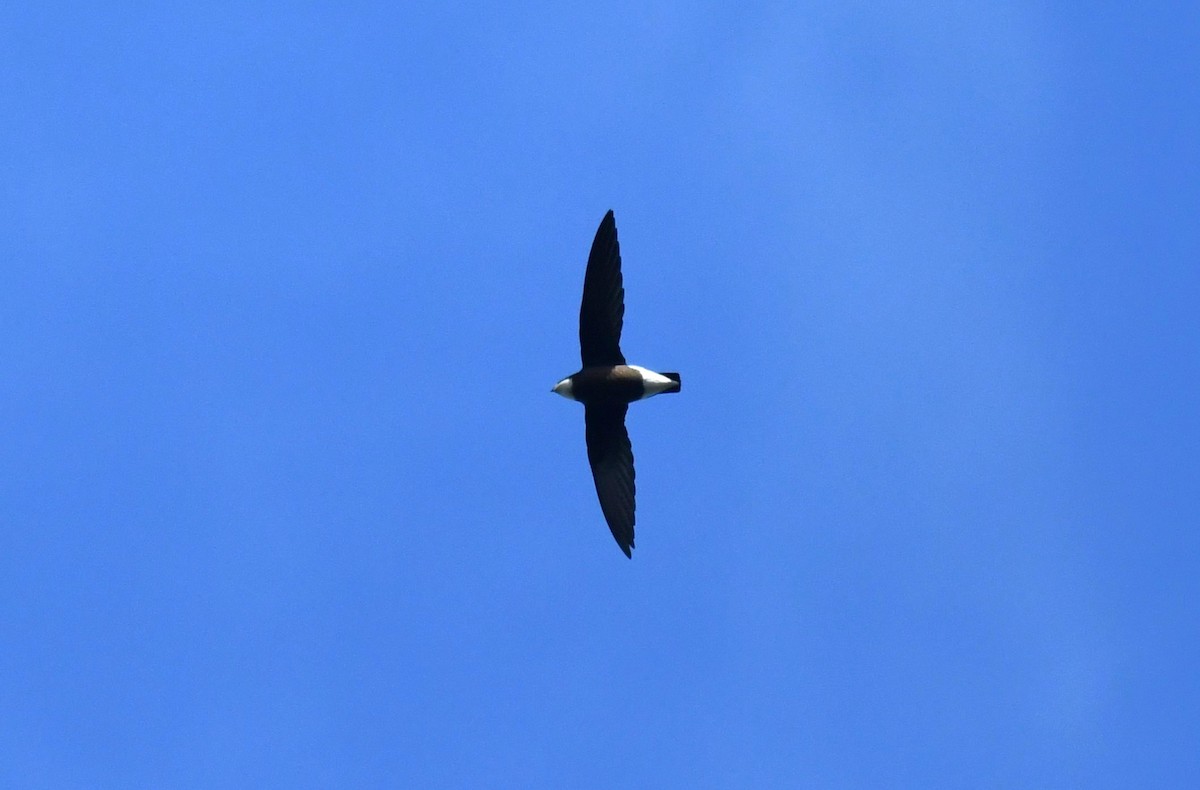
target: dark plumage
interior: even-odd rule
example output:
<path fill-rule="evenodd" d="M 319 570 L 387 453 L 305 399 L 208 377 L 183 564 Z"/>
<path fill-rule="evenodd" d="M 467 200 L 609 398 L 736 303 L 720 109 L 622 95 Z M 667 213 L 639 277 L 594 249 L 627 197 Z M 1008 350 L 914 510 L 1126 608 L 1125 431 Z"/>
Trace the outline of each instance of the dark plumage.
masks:
<path fill-rule="evenodd" d="M 588 260 L 580 313 L 581 370 L 557 384 L 552 391 L 585 404 L 585 434 L 588 457 L 602 511 L 614 537 L 628 558 L 634 546 L 635 500 L 636 489 L 632 450 L 625 424 L 628 403 L 664 392 L 680 392 L 680 376 L 676 373 L 659 374 L 642 367 L 627 365 L 620 348 L 624 311 L 624 294 L 620 252 L 613 212 L 609 210 L 598 228 Z"/>
<path fill-rule="evenodd" d="M 609 210 L 598 228 L 590 251 L 585 277 L 580 313 L 580 342 L 582 367 L 624 365 L 626 361 L 619 346 L 624 314 L 624 293 L 620 251 L 613 212 Z"/>
<path fill-rule="evenodd" d="M 596 490 L 603 514 L 616 541 L 629 558 L 634 545 L 635 503 L 636 484 L 632 450 L 624 420 L 628 405 L 585 404 L 585 430 L 588 460 L 592 470 Z"/>

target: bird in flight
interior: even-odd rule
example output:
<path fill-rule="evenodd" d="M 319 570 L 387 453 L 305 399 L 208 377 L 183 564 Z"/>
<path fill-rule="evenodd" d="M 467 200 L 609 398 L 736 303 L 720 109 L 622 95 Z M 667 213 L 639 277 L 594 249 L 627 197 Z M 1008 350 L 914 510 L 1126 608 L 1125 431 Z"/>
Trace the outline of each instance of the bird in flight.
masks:
<path fill-rule="evenodd" d="M 627 364 L 619 346 L 624 314 L 624 294 L 620 253 L 614 216 L 611 209 L 602 220 L 592 245 L 586 270 L 580 316 L 581 369 L 553 386 L 552 392 L 584 404 L 587 453 L 602 511 L 616 541 L 626 556 L 631 558 L 634 545 L 635 504 L 635 475 L 631 445 L 625 423 L 628 403 L 658 394 L 680 392 L 681 384 L 679 373 L 658 373 L 643 367 Z"/>

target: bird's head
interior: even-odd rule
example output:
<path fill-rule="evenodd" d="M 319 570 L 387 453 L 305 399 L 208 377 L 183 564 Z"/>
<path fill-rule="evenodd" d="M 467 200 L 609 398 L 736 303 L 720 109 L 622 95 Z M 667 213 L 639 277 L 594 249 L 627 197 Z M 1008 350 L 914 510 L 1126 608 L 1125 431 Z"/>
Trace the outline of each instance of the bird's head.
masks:
<path fill-rule="evenodd" d="M 572 382 L 569 376 L 560 381 L 552 388 L 552 392 L 560 395 L 568 399 L 574 399 L 572 389 Z"/>

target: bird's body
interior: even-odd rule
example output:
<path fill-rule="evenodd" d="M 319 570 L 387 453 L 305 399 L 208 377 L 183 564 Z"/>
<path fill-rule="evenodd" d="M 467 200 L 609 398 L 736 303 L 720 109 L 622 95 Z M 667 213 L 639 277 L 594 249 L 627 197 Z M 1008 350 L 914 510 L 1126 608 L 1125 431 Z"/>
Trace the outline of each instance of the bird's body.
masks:
<path fill-rule="evenodd" d="M 600 224 L 589 256 L 580 315 L 581 370 L 559 382 L 552 391 L 585 405 L 585 430 L 588 456 L 602 510 L 614 537 L 628 557 L 634 545 L 635 489 L 632 451 L 624 420 L 629 403 L 662 393 L 681 391 L 680 376 L 676 373 L 658 373 L 643 367 L 627 364 L 619 345 L 624 311 L 621 261 L 613 213 L 609 211 Z"/>
<path fill-rule="evenodd" d="M 556 392 L 586 405 L 623 405 L 664 392 L 678 392 L 680 387 L 678 374 L 660 374 L 639 366 L 617 365 L 613 366 L 596 366 L 585 368 L 563 380 L 569 384 L 561 393 L 556 386 Z"/>

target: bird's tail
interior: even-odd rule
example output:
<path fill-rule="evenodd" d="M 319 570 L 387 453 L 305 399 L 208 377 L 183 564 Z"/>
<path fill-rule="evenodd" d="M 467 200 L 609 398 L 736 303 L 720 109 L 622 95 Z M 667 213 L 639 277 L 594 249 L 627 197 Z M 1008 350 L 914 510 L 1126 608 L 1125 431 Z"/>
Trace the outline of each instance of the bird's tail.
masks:
<path fill-rule="evenodd" d="M 664 373 L 660 374 L 674 382 L 673 386 L 667 389 L 663 390 L 663 393 L 675 393 L 681 391 L 681 378 L 679 373 L 675 372 L 666 372 Z"/>

